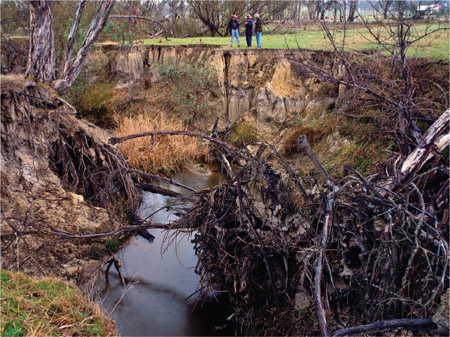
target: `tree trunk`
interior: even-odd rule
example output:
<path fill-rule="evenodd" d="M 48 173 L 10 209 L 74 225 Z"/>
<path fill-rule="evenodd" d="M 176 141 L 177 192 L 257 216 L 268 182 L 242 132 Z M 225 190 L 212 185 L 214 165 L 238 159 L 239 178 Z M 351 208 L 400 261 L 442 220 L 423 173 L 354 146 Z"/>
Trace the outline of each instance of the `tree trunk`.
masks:
<path fill-rule="evenodd" d="M 351 0 L 349 4 L 349 9 L 348 22 L 354 22 L 355 18 L 355 14 L 357 6 L 357 0 Z"/>
<path fill-rule="evenodd" d="M 55 77 L 55 55 L 54 42 L 53 19 L 53 13 L 54 5 L 53 1 L 44 0 L 30 1 L 30 45 L 26 71 L 25 76 L 34 78 L 35 80 L 49 83 L 53 81 Z"/>
<path fill-rule="evenodd" d="M 105 26 L 110 13 L 116 0 L 102 0 L 92 21 L 83 43 L 74 60 L 63 74 L 60 75 L 58 80 L 53 83 L 53 87 L 60 93 L 65 92 L 73 83 L 81 71 L 86 61 L 91 47 L 98 36 Z"/>
<path fill-rule="evenodd" d="M 76 36 L 81 19 L 83 10 L 86 2 L 86 0 L 81 0 L 78 5 L 77 8 L 72 25 L 69 35 L 65 51 L 61 62 L 59 74 L 58 78 L 60 78 L 68 69 L 72 53 L 76 38 Z"/>

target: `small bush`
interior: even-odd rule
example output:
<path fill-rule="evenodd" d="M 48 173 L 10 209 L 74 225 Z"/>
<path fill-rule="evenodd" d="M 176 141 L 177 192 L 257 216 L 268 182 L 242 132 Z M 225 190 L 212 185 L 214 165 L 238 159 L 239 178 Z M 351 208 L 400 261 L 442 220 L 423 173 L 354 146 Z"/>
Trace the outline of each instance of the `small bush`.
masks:
<path fill-rule="evenodd" d="M 234 126 L 232 133 L 230 141 L 234 146 L 238 147 L 242 147 L 246 144 L 257 141 L 258 140 L 257 131 L 256 127 L 249 122 L 245 121 Z"/>
<path fill-rule="evenodd" d="M 218 86 L 218 82 L 215 70 L 205 63 L 201 61 L 197 65 L 176 61 L 173 61 L 159 65 L 158 71 L 160 79 L 170 82 L 174 87 L 170 94 L 166 98 L 168 103 L 173 111 L 180 117 L 186 120 L 189 125 L 199 118 L 204 118 L 210 116 L 214 110 L 214 108 L 209 99 L 209 93 L 212 88 Z"/>
<path fill-rule="evenodd" d="M 198 139 L 186 136 L 178 136 L 161 135 L 152 137 L 145 137 L 129 140 L 123 143 L 119 149 L 127 158 L 130 166 L 144 171 L 150 173 L 166 172 L 166 173 L 175 171 L 182 167 L 186 162 L 199 160 L 207 154 L 206 146 Z M 159 117 L 151 117 L 147 115 L 140 115 L 132 117 L 127 117 L 120 121 L 117 131 L 120 137 L 154 130 L 184 130 L 183 123 L 179 120 L 167 118 L 164 114 L 160 114 Z"/>

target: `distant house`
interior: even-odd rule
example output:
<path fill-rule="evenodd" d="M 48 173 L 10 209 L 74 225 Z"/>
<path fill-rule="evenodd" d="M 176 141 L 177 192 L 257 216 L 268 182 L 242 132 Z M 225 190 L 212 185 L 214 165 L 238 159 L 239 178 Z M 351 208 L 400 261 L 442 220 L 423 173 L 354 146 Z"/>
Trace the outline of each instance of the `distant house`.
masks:
<path fill-rule="evenodd" d="M 448 1 L 442 1 L 441 3 L 437 3 L 421 5 L 418 6 L 418 11 L 420 15 L 427 15 L 436 14 L 442 12 L 448 12 Z M 443 7 L 445 6 L 446 8 Z"/>

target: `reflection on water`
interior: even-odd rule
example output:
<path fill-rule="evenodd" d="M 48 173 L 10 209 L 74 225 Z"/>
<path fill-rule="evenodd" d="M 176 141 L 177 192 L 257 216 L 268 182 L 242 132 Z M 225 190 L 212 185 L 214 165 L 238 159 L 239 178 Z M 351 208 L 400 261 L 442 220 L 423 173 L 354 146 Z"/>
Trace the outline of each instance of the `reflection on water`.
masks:
<path fill-rule="evenodd" d="M 214 329 L 214 325 L 221 323 L 218 317 L 222 319 L 227 316 L 226 309 L 215 303 L 209 304 L 207 309 L 193 310 L 195 306 L 195 296 L 186 299 L 197 291 L 199 278 L 193 271 L 197 262 L 189 235 L 178 235 L 175 243 L 162 252 L 165 231 L 154 229 L 148 230 L 156 237 L 151 245 L 147 240 L 140 237 L 133 237 L 119 250 L 118 257 L 122 260 L 124 276 L 133 280 L 132 285 L 124 287 L 121 283 L 115 270 L 111 267 L 108 285 L 103 284 L 103 304 L 107 311 L 112 311 L 111 315 L 116 321 L 119 332 L 122 336 L 150 336 L 163 335 L 167 336 L 192 335 L 212 335 L 217 333 Z M 166 207 L 173 202 L 174 198 L 148 192 L 144 192 L 139 214 L 143 218 L 150 216 L 153 222 L 166 223 L 177 219 L 170 207 Z M 220 173 L 215 172 L 210 176 L 201 176 L 185 171 L 172 178 L 173 180 L 200 190 L 218 184 L 221 178 Z M 161 183 L 159 186 L 171 189 L 180 193 L 186 194 L 185 190 Z"/>

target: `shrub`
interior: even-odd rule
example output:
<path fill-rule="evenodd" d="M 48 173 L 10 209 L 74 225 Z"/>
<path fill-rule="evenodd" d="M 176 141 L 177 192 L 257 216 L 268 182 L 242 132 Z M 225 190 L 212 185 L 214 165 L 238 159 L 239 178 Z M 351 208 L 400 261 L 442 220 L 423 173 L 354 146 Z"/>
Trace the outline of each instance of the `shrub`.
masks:
<path fill-rule="evenodd" d="M 127 158 L 130 166 L 144 171 L 150 173 L 167 172 L 171 172 L 175 171 L 181 167 L 188 161 L 201 159 L 207 153 L 205 145 L 198 139 L 186 136 L 179 136 L 160 135 L 152 137 L 145 137 L 129 140 L 120 145 L 120 150 Z M 151 117 L 147 115 L 140 115 L 132 117 L 127 117 L 121 120 L 117 131 L 120 137 L 155 130 L 185 130 L 182 122 L 173 118 L 167 118 L 163 113 L 156 117 Z"/>
<path fill-rule="evenodd" d="M 115 122 L 109 108 L 112 92 L 112 86 L 108 83 L 92 83 L 94 84 L 82 85 L 76 90 L 74 99 L 77 110 L 80 116 L 88 120 L 101 127 L 111 127 L 115 126 Z"/>
<path fill-rule="evenodd" d="M 166 98 L 168 103 L 176 114 L 186 120 L 187 124 L 192 124 L 196 119 L 208 117 L 213 112 L 214 108 L 209 99 L 209 93 L 212 88 L 218 86 L 218 82 L 215 70 L 204 62 L 202 61 L 195 65 L 177 61 L 170 61 L 170 62 L 159 65 L 158 71 L 160 79 L 170 82 L 174 87 Z"/>
<path fill-rule="evenodd" d="M 238 124 L 232 129 L 230 143 L 237 147 L 242 147 L 246 144 L 257 141 L 258 140 L 257 131 L 256 127 L 248 121 L 243 122 Z"/>

